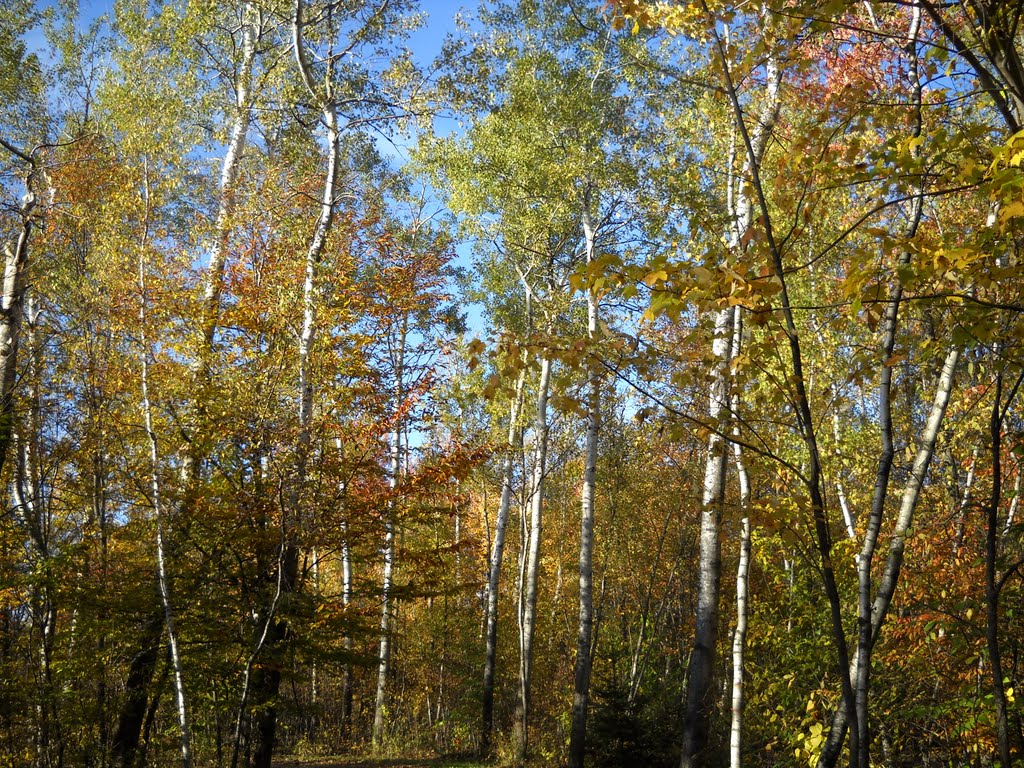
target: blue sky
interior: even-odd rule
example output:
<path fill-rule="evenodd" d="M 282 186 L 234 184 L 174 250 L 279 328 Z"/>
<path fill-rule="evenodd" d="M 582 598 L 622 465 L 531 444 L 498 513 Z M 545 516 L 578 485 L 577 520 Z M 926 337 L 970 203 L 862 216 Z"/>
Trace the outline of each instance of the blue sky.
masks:
<path fill-rule="evenodd" d="M 406 44 L 411 51 L 417 64 L 426 69 L 440 53 L 445 36 L 455 29 L 454 18 L 459 11 L 470 13 L 476 9 L 479 0 L 420 0 L 419 9 L 426 17 L 422 26 L 410 34 Z M 391 141 L 379 136 L 377 143 L 379 151 L 397 164 L 402 164 L 408 160 L 408 148 L 416 139 L 412 136 L 395 136 Z M 82 28 L 86 27 L 103 14 L 112 15 L 115 0 L 78 0 Z M 44 61 L 51 59 L 49 48 L 41 28 L 37 27 L 29 33 L 26 41 L 30 49 L 36 52 Z M 470 330 L 470 336 L 482 333 L 484 323 L 478 306 L 464 305 Z M 457 249 L 456 265 L 467 269 L 471 268 L 470 244 L 461 244 Z M 38 0 L 37 6 L 41 8 L 54 7 L 57 0 Z"/>

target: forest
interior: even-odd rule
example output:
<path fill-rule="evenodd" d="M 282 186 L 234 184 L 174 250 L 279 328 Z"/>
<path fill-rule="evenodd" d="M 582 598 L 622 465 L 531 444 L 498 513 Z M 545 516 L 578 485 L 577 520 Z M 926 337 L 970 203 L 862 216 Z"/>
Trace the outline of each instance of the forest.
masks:
<path fill-rule="evenodd" d="M 660 768 L 1024 767 L 1024 512 L 1018 511 L 1024 467 L 1024 3 L 1004 0 L 469 0 L 63 0 L 0 2 L 0 732 L 0 767 L 84 768 L 444 765 Z"/>

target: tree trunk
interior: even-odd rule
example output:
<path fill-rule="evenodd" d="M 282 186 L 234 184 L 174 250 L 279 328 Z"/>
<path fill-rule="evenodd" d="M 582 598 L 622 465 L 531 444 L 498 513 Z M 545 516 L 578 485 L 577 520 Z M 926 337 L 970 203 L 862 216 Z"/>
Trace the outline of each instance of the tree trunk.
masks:
<path fill-rule="evenodd" d="M 252 108 L 252 74 L 256 51 L 256 43 L 260 33 L 256 20 L 257 11 L 251 2 L 245 2 L 242 7 L 241 40 L 241 56 L 234 82 L 235 101 L 229 141 L 221 169 L 220 196 L 209 263 L 205 274 L 203 299 L 200 311 L 201 334 L 200 345 L 193 370 L 194 376 L 205 377 L 206 358 L 212 350 L 216 329 L 219 324 L 224 273 L 229 250 L 236 199 L 237 178 L 246 146 Z"/>
<path fill-rule="evenodd" d="M 352 716 L 353 691 L 353 676 L 351 656 L 354 646 L 354 641 L 350 633 L 347 631 L 342 643 L 346 654 L 342 675 L 341 726 L 342 736 L 347 733 Z M 342 599 L 343 611 L 347 619 L 351 622 L 350 609 L 352 594 L 352 574 L 350 545 L 348 537 L 348 526 L 346 522 L 343 526 L 342 559 Z"/>
<path fill-rule="evenodd" d="M 506 448 L 507 452 L 503 464 L 502 489 L 489 565 L 487 589 L 485 649 L 481 743 L 481 752 L 484 756 L 489 755 L 493 725 L 493 712 L 497 642 L 499 587 L 507 523 L 513 495 L 513 473 L 516 451 L 521 448 L 522 432 L 519 422 L 523 401 L 526 371 L 525 365 L 518 378 L 515 393 L 510 407 L 509 426 Z"/>
<path fill-rule="evenodd" d="M 235 81 L 235 114 L 232 121 L 231 138 L 222 164 L 220 197 L 209 266 L 204 281 L 204 293 L 200 313 L 200 331 L 197 351 L 190 367 L 193 383 L 191 390 L 195 395 L 189 410 L 198 411 L 208 384 L 208 361 L 219 320 L 224 268 L 228 254 L 239 166 L 244 152 L 252 107 L 251 80 L 258 35 L 254 7 L 246 2 L 242 12 L 242 54 Z M 126 698 L 119 714 L 119 723 L 113 749 L 126 767 L 134 760 L 145 718 L 144 710 L 159 649 L 154 647 L 163 631 L 163 611 L 153 613 L 147 623 L 147 629 L 156 630 L 144 633 L 142 647 L 136 652 L 126 685 L 136 686 Z M 184 511 L 190 504 L 199 472 L 199 457 L 192 445 L 182 455 L 182 480 L 185 487 L 179 507 Z M 194 441 L 196 424 L 187 424 L 187 439 Z M 5 348 L 2 344 L 2 326 L 0 326 L 0 350 Z M 0 450 L 2 450 L 2 430 L 0 430 Z M 161 626 L 152 627 L 155 619 Z"/>
<path fill-rule="evenodd" d="M 861 549 L 857 559 L 858 587 L 858 635 L 853 685 L 857 714 L 859 754 L 859 768 L 869 768 L 871 743 L 869 713 L 870 676 L 872 644 L 872 567 L 889 490 L 890 477 L 895 453 L 893 435 L 891 391 L 894 367 L 889 361 L 894 353 L 903 285 L 897 280 L 886 308 L 883 323 L 883 336 L 879 357 L 882 366 L 879 384 L 878 409 L 882 448 L 876 475 L 871 504 Z M 909 240 L 916 235 L 923 214 L 924 190 L 923 184 L 916 189 L 909 223 L 903 236 Z M 921 88 L 917 70 L 916 55 L 912 53 L 912 75 L 916 94 L 915 109 L 915 122 L 911 137 L 918 137 L 922 129 L 920 106 Z M 909 33 L 909 39 L 915 42 L 921 17 L 916 14 Z M 902 252 L 898 266 L 910 265 L 911 253 L 909 249 Z"/>
<path fill-rule="evenodd" d="M 697 612 L 694 641 L 690 656 L 683 725 L 681 768 L 692 768 L 706 763 L 709 712 L 713 702 L 712 682 L 718 633 L 721 566 L 719 526 L 725 495 L 725 476 L 727 445 L 722 435 L 726 433 L 729 419 L 729 363 L 732 357 L 734 321 L 732 308 L 723 308 L 716 313 L 712 349 L 715 360 L 709 394 L 709 422 L 715 429 L 709 439 L 702 498 Z M 750 177 L 760 162 L 778 114 L 780 75 L 775 57 L 768 57 L 766 88 L 757 123 L 749 139 L 747 156 L 743 164 L 743 179 Z M 735 252 L 743 247 L 743 236 L 752 224 L 752 203 L 742 184 L 733 185 L 730 178 L 729 197 L 735 200 L 729 236 L 729 250 Z"/>
<path fill-rule="evenodd" d="M 744 702 L 744 658 L 748 619 L 748 578 L 751 553 L 751 528 L 749 516 L 750 494 L 750 483 L 740 443 L 736 442 L 732 445 L 740 489 L 739 504 L 742 517 L 741 522 L 736 588 L 736 625 L 733 636 L 732 655 L 733 666 L 730 739 L 730 768 L 740 768 L 741 764 Z M 734 357 L 739 354 L 742 341 L 742 307 L 735 307 L 733 352 Z M 739 396 L 734 392 L 732 400 L 732 410 L 735 418 L 739 405 Z M 733 434 L 738 436 L 738 425 L 733 428 Z"/>
<path fill-rule="evenodd" d="M 574 682 L 574 692 L 568 761 L 569 768 L 583 768 L 586 742 L 586 728 L 592 660 L 591 655 L 594 618 L 593 599 L 593 573 L 594 517 L 597 453 L 600 422 L 600 406 L 601 382 L 597 360 L 591 360 L 588 386 L 587 423 L 583 476 L 581 490 L 581 532 L 579 562 L 579 617 Z M 584 200 L 582 215 L 586 252 L 586 259 L 588 266 L 596 257 L 596 230 L 591 214 L 592 190 L 588 188 Z M 591 289 L 587 291 L 588 340 L 592 346 L 597 340 L 599 302 L 596 290 Z"/>
<path fill-rule="evenodd" d="M 951 394 L 955 372 L 960 356 L 959 349 L 952 349 L 946 356 L 931 408 L 911 472 L 903 491 L 899 511 L 894 524 L 887 561 L 871 608 L 871 645 L 876 642 L 896 588 L 904 556 L 906 535 L 911 523 L 926 473 L 934 452 L 935 443 Z M 818 768 L 831 768 L 838 760 L 849 723 L 848 702 L 844 693 L 832 721 L 829 734 L 818 761 Z M 855 671 L 857 661 L 856 657 L 850 668 Z"/>
<path fill-rule="evenodd" d="M 385 523 L 385 538 L 383 550 L 383 565 L 381 599 L 380 637 L 378 655 L 378 668 L 375 695 L 374 715 L 371 740 L 373 747 L 378 750 L 382 745 L 385 724 L 386 692 L 390 661 L 391 629 L 392 612 L 391 597 L 395 550 L 394 505 L 392 501 L 388 517 Z M 393 491 L 396 487 L 400 467 L 400 446 L 401 432 L 397 428 L 393 436 L 390 485 Z"/>
<path fill-rule="evenodd" d="M 157 596 L 153 609 L 143 624 L 138 650 L 132 658 L 124 685 L 124 702 L 119 713 L 117 726 L 111 748 L 113 759 L 123 768 L 134 768 L 141 735 L 146 716 L 149 688 L 159 659 L 164 625 L 164 615 Z"/>
<path fill-rule="evenodd" d="M 395 422 L 391 448 L 391 462 L 389 482 L 392 494 L 385 523 L 385 539 L 383 552 L 382 599 L 378 661 L 378 671 L 375 698 L 375 705 L 371 741 L 374 748 L 379 749 L 382 743 L 385 722 L 386 692 L 390 661 L 392 611 L 391 598 L 395 548 L 395 524 L 396 502 L 395 495 L 401 470 L 403 424 L 399 414 L 404 396 L 403 377 L 408 326 L 408 315 L 403 315 L 393 362 L 395 373 Z"/>
<path fill-rule="evenodd" d="M 530 503 L 529 539 L 522 587 L 523 591 L 521 624 L 519 686 L 514 727 L 515 755 L 520 765 L 526 761 L 529 752 L 528 733 L 532 676 L 532 661 L 536 614 L 542 528 L 543 496 L 548 440 L 547 405 L 551 371 L 551 360 L 545 354 L 541 360 L 541 367 L 538 385 L 534 440 L 535 440 Z"/>
<path fill-rule="evenodd" d="M 180 734 L 181 759 L 183 768 L 191 768 L 191 740 L 182 665 L 172 603 L 166 558 L 164 535 L 164 517 L 160 478 L 160 465 L 157 439 L 154 427 L 148 377 L 150 352 L 147 329 L 148 294 L 146 278 L 150 199 L 147 167 L 145 182 L 145 216 L 143 237 L 140 246 L 138 268 L 140 340 L 141 395 L 145 429 L 149 441 L 150 487 L 155 518 L 156 542 L 157 579 L 174 674 L 175 698 Z"/>
<path fill-rule="evenodd" d="M 289 636 L 287 619 L 277 615 L 278 602 L 282 596 L 294 592 L 297 586 L 299 552 L 295 533 L 302 528 L 311 437 L 314 387 L 310 371 L 312 350 L 317 331 L 318 293 L 318 276 L 322 255 L 333 224 L 339 163 L 340 141 L 336 107 L 329 83 L 325 93 L 312 92 L 320 107 L 326 130 L 327 164 L 317 221 L 306 255 L 303 286 L 303 319 L 298 345 L 298 429 L 296 439 L 293 477 L 282 513 L 279 570 L 275 595 L 266 610 L 266 622 L 262 642 L 257 645 L 250 666 L 259 652 L 264 649 L 272 658 L 270 664 L 261 665 L 256 676 L 257 705 L 254 762 L 256 768 L 270 768 L 276 743 L 277 701 L 280 692 L 281 664 L 273 658 L 281 656 L 282 646 Z M 302 33 L 303 0 L 296 0 L 292 26 L 294 54 L 300 74 L 308 83 L 309 73 Z"/>
<path fill-rule="evenodd" d="M 1002 651 L 999 635 L 999 600 L 1001 583 L 997 580 L 999 533 L 998 514 L 1002 493 L 1002 465 L 1001 461 L 1003 420 L 1016 393 L 1017 387 L 1012 388 L 1004 410 L 1002 402 L 1003 373 L 1000 369 L 996 375 L 990 423 L 990 437 L 992 461 L 992 489 L 987 507 L 985 592 L 986 604 L 986 637 L 992 680 L 992 690 L 996 714 L 996 731 L 999 756 L 1002 765 L 1008 768 L 1013 765 L 1011 754 L 1013 748 L 1008 721 L 1006 692 L 1003 679 Z"/>
<path fill-rule="evenodd" d="M 25 193 L 19 204 L 20 229 L 14 242 L 6 241 L 3 245 L 4 269 L 2 289 L 0 296 L 0 472 L 4 466 L 12 439 L 16 419 L 14 391 L 17 379 L 17 360 L 24 306 L 25 280 L 29 259 L 29 241 L 35 223 L 37 198 L 33 189 L 33 182 L 36 171 L 36 163 L 29 155 L 17 154 L 30 165 L 25 182 Z"/>
<path fill-rule="evenodd" d="M 709 715 L 714 700 L 713 675 L 718 634 L 721 567 L 720 523 L 725 494 L 726 457 L 728 446 L 722 435 L 729 418 L 729 393 L 728 372 L 733 336 L 733 309 L 727 308 L 717 311 L 715 318 L 713 352 L 716 362 L 712 375 L 709 399 L 709 421 L 715 431 L 710 435 L 703 487 L 699 548 L 697 605 L 694 639 L 689 658 L 683 728 L 681 768 L 689 768 L 707 763 L 706 749 L 708 737 Z"/>
<path fill-rule="evenodd" d="M 340 731 L 343 738 L 347 735 L 352 714 L 353 682 L 351 655 L 354 647 L 354 641 L 348 629 L 342 640 L 345 656 L 342 672 L 342 683 L 340 725 Z M 350 610 L 352 594 L 352 569 L 348 522 L 344 515 L 341 524 L 342 533 L 341 552 L 342 578 L 342 607 L 346 622 L 351 621 Z M 341 482 L 339 489 L 339 502 L 344 509 L 345 504 L 346 482 Z M 335 440 L 337 450 L 342 454 L 342 441 L 340 437 Z"/>

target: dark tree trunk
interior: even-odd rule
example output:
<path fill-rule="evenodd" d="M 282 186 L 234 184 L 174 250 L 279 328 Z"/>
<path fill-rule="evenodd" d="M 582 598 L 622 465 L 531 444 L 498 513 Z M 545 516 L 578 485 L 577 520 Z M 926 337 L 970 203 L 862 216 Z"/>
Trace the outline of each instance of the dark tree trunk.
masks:
<path fill-rule="evenodd" d="M 164 613 L 157 604 L 143 626 L 138 651 L 132 659 L 125 685 L 125 698 L 120 711 L 117 728 L 112 746 L 113 762 L 127 768 L 133 767 L 146 717 L 150 686 L 160 653 L 164 624 Z"/>

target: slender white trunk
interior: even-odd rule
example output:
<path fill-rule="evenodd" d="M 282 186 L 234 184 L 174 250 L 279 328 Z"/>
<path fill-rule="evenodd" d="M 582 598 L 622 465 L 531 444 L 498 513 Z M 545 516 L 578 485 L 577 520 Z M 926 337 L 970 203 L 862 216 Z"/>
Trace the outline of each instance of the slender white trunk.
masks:
<path fill-rule="evenodd" d="M 497 642 L 499 587 L 507 525 L 513 494 L 513 473 L 516 453 L 522 443 L 522 429 L 519 423 L 523 400 L 526 371 L 525 365 L 518 377 L 515 393 L 510 407 L 509 426 L 503 469 L 501 495 L 490 559 L 487 587 L 485 657 L 483 699 L 483 719 L 481 739 L 481 752 L 487 754 L 490 749 L 490 741 L 493 724 L 493 712 Z"/>
<path fill-rule="evenodd" d="M 910 474 L 902 493 L 900 507 L 895 521 L 886 562 L 871 609 L 871 645 L 876 642 L 896 588 L 904 556 L 907 532 L 910 527 L 927 470 L 932 458 L 937 437 L 951 394 L 956 369 L 960 356 L 959 349 L 952 349 L 947 353 L 932 404 Z M 848 725 L 848 705 L 843 696 L 836 710 L 825 746 L 818 761 L 818 768 L 836 765 Z M 860 662 L 857 652 L 851 661 L 850 674 L 854 674 Z"/>
<path fill-rule="evenodd" d="M 385 525 L 385 539 L 383 551 L 382 602 L 380 626 L 380 634 L 374 716 L 372 734 L 372 743 L 375 749 L 381 746 L 385 722 L 386 690 L 390 659 L 391 621 L 392 617 L 391 600 L 395 546 L 393 505 Z M 397 428 L 393 436 L 390 484 L 393 491 L 396 487 L 400 467 L 400 448 L 401 432 Z"/>
<path fill-rule="evenodd" d="M 551 360 L 545 355 L 542 359 L 538 386 L 535 424 L 533 470 L 530 504 L 529 537 L 523 583 L 523 595 L 519 684 L 515 724 L 516 755 L 519 762 L 524 762 L 528 754 L 528 732 L 532 675 L 532 658 L 536 616 L 543 506 L 543 493 L 548 443 L 547 407 L 551 370 Z"/>
<path fill-rule="evenodd" d="M 732 355 L 734 320 L 732 308 L 723 308 L 716 313 L 712 351 L 715 363 L 711 372 L 708 421 L 717 430 L 709 439 L 702 497 L 698 578 L 697 610 L 693 645 L 691 649 L 687 680 L 680 768 L 691 768 L 699 763 L 707 742 L 709 713 L 713 698 L 712 681 L 715 652 L 718 635 L 721 564 L 719 525 L 724 498 L 727 444 L 723 438 L 729 423 L 729 365 Z M 766 67 L 766 90 L 757 121 L 750 138 L 750 147 L 743 165 L 743 179 L 750 177 L 754 164 L 760 162 L 778 114 L 780 75 L 776 58 L 769 57 Z M 728 196 L 734 201 L 735 210 L 729 235 L 730 251 L 743 249 L 743 236 L 753 223 L 751 199 L 742 183 L 731 183 Z"/>
<path fill-rule="evenodd" d="M 30 156 L 21 155 L 22 159 L 29 163 L 30 169 L 25 182 L 25 193 L 19 204 L 20 228 L 14 241 L 4 241 L 3 246 L 4 271 L 0 301 L 0 470 L 4 466 L 14 430 L 14 391 L 17 379 L 17 356 L 22 322 L 25 281 L 29 258 L 29 241 L 35 223 L 37 198 L 33 190 L 33 180 L 35 173 L 35 162 Z"/>
<path fill-rule="evenodd" d="M 738 441 L 733 443 L 734 460 L 737 471 L 740 489 L 739 503 L 742 517 L 741 522 L 736 588 L 736 625 L 733 636 L 732 653 L 733 672 L 732 681 L 730 744 L 730 768 L 741 768 L 742 731 L 744 707 L 744 658 L 748 619 L 748 577 L 751 552 L 751 528 L 749 516 L 750 484 L 741 446 Z M 735 309 L 733 355 L 738 355 L 742 341 L 742 308 L 738 305 Z M 734 417 L 739 405 L 739 395 L 734 392 L 732 400 Z M 733 435 L 739 437 L 738 425 L 733 428 Z"/>
<path fill-rule="evenodd" d="M 241 55 L 234 83 L 235 97 L 230 136 L 221 169 L 220 196 L 209 263 L 204 280 L 203 302 L 201 310 L 201 347 L 195 363 L 194 374 L 201 374 L 205 356 L 210 352 L 219 321 L 224 272 L 229 250 L 233 214 L 236 206 L 238 174 L 246 147 L 252 107 L 252 75 L 258 36 L 258 12 L 252 3 L 246 2 L 242 7 Z"/>
<path fill-rule="evenodd" d="M 584 763 L 586 727 L 592 661 L 591 657 L 594 616 L 593 607 L 593 562 L 596 473 L 600 419 L 600 378 L 597 360 L 591 360 L 588 386 L 587 423 L 583 474 L 581 488 L 581 533 L 579 559 L 579 614 L 574 682 L 574 693 L 568 762 L 569 768 L 582 768 Z M 596 257 L 596 229 L 591 214 L 592 190 L 588 189 L 584 199 L 582 214 L 587 264 L 591 264 Z M 596 290 L 590 288 L 587 292 L 588 341 L 593 345 L 597 337 L 599 313 L 599 302 Z"/>
<path fill-rule="evenodd" d="M 229 142 L 222 162 L 219 199 L 208 266 L 203 281 L 203 298 L 198 312 L 199 332 L 194 356 L 190 365 L 191 389 L 194 394 L 189 407 L 192 412 L 192 423 L 187 425 L 190 440 L 196 441 L 198 436 L 193 433 L 201 427 L 199 415 L 204 407 L 204 391 L 210 383 L 210 359 L 214 349 L 214 340 L 219 325 L 225 268 L 229 252 L 237 194 L 237 180 L 246 145 L 252 107 L 251 83 L 260 23 L 259 14 L 252 2 L 245 2 L 242 7 L 241 30 L 241 57 L 233 84 L 235 92 Z M 182 457 L 180 477 L 185 489 L 179 508 L 190 505 L 199 477 L 202 456 L 197 453 L 197 445 L 194 441 Z"/>
<path fill-rule="evenodd" d="M 396 422 L 392 436 L 390 473 L 389 484 L 393 494 L 385 522 L 385 540 L 383 550 L 382 599 L 377 679 L 374 716 L 371 740 L 375 749 L 381 746 L 385 721 L 386 689 L 389 670 L 390 658 L 392 611 L 391 596 L 395 549 L 395 515 L 396 507 L 394 493 L 398 485 L 401 468 L 403 424 L 397 415 L 402 406 L 405 351 L 408 328 L 408 316 L 403 316 L 394 361 L 396 381 L 395 386 L 395 402 Z"/>
<path fill-rule="evenodd" d="M 347 515 L 344 510 L 345 504 L 346 484 L 342 481 L 339 485 L 339 494 L 342 511 L 341 529 L 342 601 L 343 613 L 347 622 L 351 620 L 350 611 L 352 596 L 352 568 Z M 346 656 L 343 668 L 342 677 L 341 727 L 343 733 L 347 730 L 351 716 L 351 708 L 353 689 L 351 655 L 354 648 L 354 641 L 350 633 L 346 631 L 342 641 Z M 335 443 L 338 453 L 342 455 L 342 438 L 336 438 Z"/>
<path fill-rule="evenodd" d="M 294 524 L 301 526 L 303 514 L 301 509 L 306 481 L 311 438 L 314 385 L 311 375 L 311 357 L 317 331 L 317 317 L 319 297 L 319 272 L 324 249 L 333 224 L 339 169 L 340 136 L 335 106 L 329 99 L 322 107 L 328 151 L 327 164 L 318 217 L 306 256 L 303 286 L 303 319 L 298 344 L 298 389 L 299 393 L 298 426 L 295 456 L 295 474 L 291 488 L 289 504 Z M 294 586 L 286 583 L 286 589 Z"/>
<path fill-rule="evenodd" d="M 972 452 L 964 487 L 957 506 L 956 518 L 957 522 L 953 545 L 953 552 L 954 558 L 958 555 L 963 545 L 966 529 L 967 510 L 971 500 L 972 488 L 975 476 L 975 470 L 980 449 L 976 447 Z"/>
<path fill-rule="evenodd" d="M 856 539 L 855 519 L 849 505 L 848 500 L 843 483 L 841 479 L 836 479 L 836 486 L 837 495 L 841 510 L 847 535 L 850 540 Z M 838 413 L 834 411 L 832 418 L 833 434 L 835 445 L 835 454 L 837 459 L 841 459 L 840 445 L 841 441 L 840 425 Z"/>
<path fill-rule="evenodd" d="M 1001 535 L 1003 539 L 1008 535 L 1015 521 L 1021 491 L 1022 479 L 1022 469 L 1019 462 L 1015 462 L 1015 477 L 1013 489 L 1013 493 L 1003 531 Z"/>
<path fill-rule="evenodd" d="M 167 569 L 163 524 L 163 510 L 160 481 L 158 444 L 153 424 L 152 409 L 149 393 L 149 363 L 150 351 L 147 330 L 147 313 L 148 297 L 146 284 L 149 208 L 148 166 L 145 181 L 145 200 L 146 212 L 144 232 L 140 246 L 138 266 L 140 339 L 141 395 L 145 429 L 148 438 L 151 476 L 150 481 L 152 501 L 155 516 L 157 572 L 158 584 L 170 649 L 175 685 L 175 695 L 181 739 L 180 743 L 183 768 L 191 768 L 191 741 L 182 666 Z"/>

